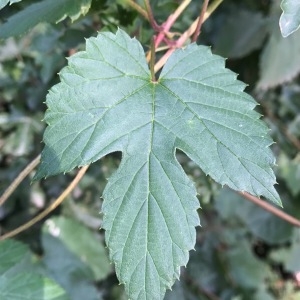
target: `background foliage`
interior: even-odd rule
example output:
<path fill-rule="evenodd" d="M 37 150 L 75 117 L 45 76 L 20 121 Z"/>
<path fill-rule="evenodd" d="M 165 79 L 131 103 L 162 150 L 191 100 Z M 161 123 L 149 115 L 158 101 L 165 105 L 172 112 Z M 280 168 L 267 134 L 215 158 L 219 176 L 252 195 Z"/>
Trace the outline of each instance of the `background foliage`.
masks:
<path fill-rule="evenodd" d="M 45 125 L 42 120 L 45 108 L 44 101 L 48 89 L 59 81 L 57 74 L 67 62 L 65 58 L 84 48 L 85 38 L 96 35 L 97 31 L 114 31 L 119 27 L 140 40 L 147 50 L 153 32 L 148 23 L 124 1 L 76 0 L 71 7 L 68 0 L 60 1 L 60 6 L 49 0 L 39 1 L 0 1 L 0 21 L 0 104 L 0 193 L 4 190 L 22 169 L 42 151 L 41 141 Z M 183 154 L 178 151 L 177 156 L 184 169 L 195 183 L 202 208 L 199 212 L 202 227 L 197 228 L 197 238 L 196 251 L 191 251 L 189 264 L 182 271 L 181 279 L 167 295 L 165 299 L 300 299 L 299 281 L 300 232 L 275 216 L 248 202 L 237 194 L 217 185 Z M 9 299 L 10 290 L 27 295 L 27 299 L 125 299 L 123 286 L 119 286 L 103 242 L 103 232 L 98 230 L 101 225 L 100 209 L 103 200 L 99 197 L 106 184 L 106 180 L 117 168 L 121 158 L 119 153 L 114 153 L 93 164 L 71 196 L 50 216 L 19 236 L 19 242 L 11 240 L 0 242 L 0 296 Z M 275 170 L 278 183 L 277 189 L 282 199 L 285 211 L 300 219 L 300 155 L 300 87 L 298 75 L 300 68 L 300 47 L 299 30 L 286 38 L 281 37 L 278 24 L 281 11 L 279 1 L 242 1 L 226 0 L 204 25 L 198 43 L 212 46 L 212 52 L 228 57 L 227 67 L 240 74 L 238 78 L 249 84 L 247 91 L 260 102 L 258 109 L 271 129 L 271 134 L 276 143 L 272 147 L 277 159 L 278 166 Z M 7 232 L 29 220 L 50 204 L 65 188 L 76 172 L 71 172 L 65 175 L 60 175 L 30 184 L 30 178 L 26 179 L 0 210 L 1 232 Z M 197 15 L 202 3 L 193 1 L 174 26 L 174 30 L 181 32 L 187 28 Z M 162 23 L 178 5 L 178 1 L 151 1 L 156 19 Z M 35 291 L 36 295 L 25 294 L 24 278 L 17 275 L 21 273 L 28 277 L 27 288 Z M 13 20 L 27 20 L 18 27 L 10 25 Z M 33 286 L 43 287 L 40 291 Z M 50 23 L 41 23 L 42 19 Z"/>

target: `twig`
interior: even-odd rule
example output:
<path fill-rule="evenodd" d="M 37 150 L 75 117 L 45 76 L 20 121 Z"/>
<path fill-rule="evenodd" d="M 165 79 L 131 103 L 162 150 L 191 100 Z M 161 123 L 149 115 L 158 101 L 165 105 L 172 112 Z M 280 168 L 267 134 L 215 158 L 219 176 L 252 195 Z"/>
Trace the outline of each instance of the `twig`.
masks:
<path fill-rule="evenodd" d="M 204 0 L 204 2 L 201 10 L 200 13 L 197 24 L 192 40 L 192 42 L 196 42 L 199 35 L 201 31 L 201 29 L 203 22 L 204 16 L 208 6 L 209 0 Z"/>
<path fill-rule="evenodd" d="M 166 22 L 161 25 L 161 26 L 163 30 L 161 31 L 160 31 L 155 40 L 155 47 L 156 49 L 163 40 L 166 34 L 170 29 L 177 19 L 182 13 L 189 4 L 190 4 L 191 0 L 184 0 L 178 7 L 173 14 L 170 15 L 166 21 Z"/>
<path fill-rule="evenodd" d="M 19 185 L 32 170 L 38 165 L 40 161 L 41 155 L 38 155 L 17 177 L 10 185 L 5 191 L 0 198 L 0 206 L 2 206 L 9 197 L 16 189 Z"/>
<path fill-rule="evenodd" d="M 149 18 L 147 11 L 145 10 L 138 4 L 132 0 L 127 0 L 127 3 L 138 12 L 147 20 L 150 21 Z"/>
<path fill-rule="evenodd" d="M 160 31 L 160 27 L 157 23 L 154 17 L 153 13 L 149 0 L 144 0 L 144 1 L 146 8 L 146 9 L 148 16 L 149 21 L 152 27 L 155 31 Z"/>
<path fill-rule="evenodd" d="M 197 18 L 192 24 L 181 36 L 176 42 L 173 48 L 170 48 L 161 58 L 155 65 L 154 69 L 155 71 L 156 72 L 161 69 L 171 55 L 175 50 L 177 48 L 179 48 L 183 46 L 183 45 L 188 39 L 195 31 L 198 23 L 199 18 Z M 223 1 L 224 0 L 215 0 L 208 8 L 205 14 L 204 15 L 202 24 L 203 23 L 204 23 L 215 10 Z"/>
<path fill-rule="evenodd" d="M 80 170 L 76 176 L 70 184 L 56 200 L 46 209 L 41 213 L 26 223 L 15 229 L 1 236 L 0 237 L 0 241 L 10 238 L 24 231 L 42 219 L 46 216 L 61 204 L 64 200 L 77 185 L 83 176 L 86 172 L 89 166 L 85 166 L 80 169 Z"/>
<path fill-rule="evenodd" d="M 238 192 L 239 194 L 248 200 L 259 206 L 275 215 L 280 218 L 293 225 L 293 226 L 300 227 L 300 220 L 297 219 L 286 213 L 275 207 L 269 203 L 250 194 L 245 192 L 244 193 L 240 192 Z"/>

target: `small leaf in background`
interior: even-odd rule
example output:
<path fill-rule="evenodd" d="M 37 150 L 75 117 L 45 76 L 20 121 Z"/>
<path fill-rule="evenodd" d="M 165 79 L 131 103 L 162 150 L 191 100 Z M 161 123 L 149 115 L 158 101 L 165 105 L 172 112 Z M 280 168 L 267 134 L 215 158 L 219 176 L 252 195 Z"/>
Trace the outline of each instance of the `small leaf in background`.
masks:
<path fill-rule="evenodd" d="M 212 232 L 211 232 L 205 236 L 203 240 L 200 244 L 196 246 L 196 251 L 191 252 L 191 255 L 187 270 L 188 275 L 194 280 L 197 285 L 201 287 L 201 288 L 210 292 L 215 292 L 219 290 L 226 282 L 221 272 L 222 268 L 218 254 L 217 247 L 218 249 L 219 240 L 217 236 Z"/>
<path fill-rule="evenodd" d="M 63 289 L 50 279 L 41 275 L 30 271 L 30 267 L 32 259 L 31 254 L 28 247 L 19 242 L 11 240 L 0 241 L 0 258 L 1 262 L 0 271 L 0 299 L 11 300 L 9 299 L 18 300 L 67 300 L 69 299 Z"/>
<path fill-rule="evenodd" d="M 52 23 L 61 21 L 68 17 L 70 17 L 73 22 L 81 16 L 79 15 L 85 15 L 90 8 L 91 4 L 91 0 L 62 0 L 58 1 L 48 0 L 43 1 L 37 2 L 31 4 L 21 11 L 10 17 L 9 18 L 6 23 L 0 25 L 0 39 L 4 39 L 13 36 L 18 36 L 26 32 L 30 29 L 42 22 L 47 22 Z"/>
<path fill-rule="evenodd" d="M 266 90 L 289 81 L 290 81 L 299 74 L 300 70 L 300 31 L 295 32 L 294 34 L 286 38 L 282 37 L 279 27 L 277 26 L 278 14 L 274 8 L 275 12 L 271 15 L 268 29 L 269 35 L 267 43 L 264 48 L 261 55 L 259 64 L 260 74 L 260 78 L 257 84 L 257 89 Z"/>
<path fill-rule="evenodd" d="M 103 206 L 104 220 L 103 227 L 106 231 L 106 241 L 120 281 L 124 283 L 128 296 L 134 299 L 146 297 L 150 299 L 163 299 L 166 288 L 170 288 L 180 273 L 180 266 L 186 265 L 189 251 L 194 247 L 196 235 L 195 226 L 199 225 L 199 219 L 196 211 L 199 206 L 194 185 L 184 173 L 174 154 L 177 148 L 183 151 L 199 165 L 203 171 L 218 182 L 239 190 L 246 190 L 255 195 L 263 195 L 276 203 L 281 204 L 279 196 L 273 186 L 275 178 L 271 167 L 276 160 L 268 146 L 272 143 L 266 125 L 259 119 L 260 115 L 253 110 L 257 103 L 243 91 L 245 85 L 236 79 L 236 75 L 225 68 L 224 59 L 211 53 L 210 48 L 193 44 L 175 52 L 166 63 L 157 82 L 152 82 L 144 51 L 140 43 L 119 29 L 116 35 L 111 33 L 100 33 L 97 38 L 87 39 L 87 51 L 78 52 L 69 59 L 69 65 L 60 72 L 61 82 L 52 88 L 47 98 L 48 110 L 44 118 L 49 125 L 44 134 L 45 146 L 36 179 L 71 170 L 77 166 L 89 164 L 112 152 L 123 151 L 123 157 L 118 171 L 111 176 L 105 189 Z"/>
<path fill-rule="evenodd" d="M 223 219 L 227 221 L 240 220 L 245 224 L 253 235 L 271 244 L 278 244 L 286 242 L 291 238 L 293 228 L 290 224 L 258 206 L 246 200 L 241 196 L 235 192 L 225 187 L 215 199 L 215 208 Z"/>
<path fill-rule="evenodd" d="M 44 250 L 43 262 L 46 272 L 60 284 L 69 293 L 71 300 L 97 300 L 102 299 L 94 284 L 94 281 L 104 279 L 111 272 L 111 268 L 106 251 L 103 245 L 91 231 L 81 224 L 74 220 L 62 217 L 48 219 L 43 229 L 42 242 Z"/>
<path fill-rule="evenodd" d="M 237 59 L 243 57 L 247 55 L 253 51 L 260 48 L 267 34 L 266 20 L 261 13 L 257 12 L 252 12 L 248 10 L 240 9 L 237 11 L 235 8 L 228 16 L 222 26 L 217 35 L 216 40 L 214 47 L 214 52 L 224 57 L 233 58 Z"/>
<path fill-rule="evenodd" d="M 300 1 L 298 0 L 282 0 L 281 5 L 282 13 L 279 22 L 280 29 L 283 37 L 287 37 L 288 36 L 300 28 Z"/>
<path fill-rule="evenodd" d="M 265 285 L 260 285 L 260 288 L 256 291 L 254 295 L 253 300 L 276 300 L 270 293 L 267 289 Z"/>
<path fill-rule="evenodd" d="M 253 292 L 266 280 L 270 277 L 271 272 L 269 266 L 264 262 L 258 259 L 251 249 L 251 245 L 247 238 L 247 232 L 243 229 L 239 227 L 225 227 L 215 224 L 215 226 L 203 234 L 201 243 L 197 246 L 196 251 L 192 252 L 190 261 L 187 268 L 187 273 L 193 282 L 194 286 L 198 286 L 200 291 L 207 291 L 207 293 L 216 294 L 226 286 L 229 294 L 233 292 L 233 286 L 242 290 L 248 290 L 249 299 L 252 299 L 249 292 Z M 233 297 L 227 297 L 223 299 L 233 299 Z"/>
<path fill-rule="evenodd" d="M 282 248 L 273 250 L 271 253 L 271 260 L 272 260 L 283 265 L 285 271 L 288 271 L 294 274 L 299 273 L 300 271 L 300 259 L 299 261 L 300 253 L 300 230 L 296 228 L 293 231 L 293 235 L 291 241 L 291 246 L 289 247 Z"/>
<path fill-rule="evenodd" d="M 176 281 L 173 287 L 172 286 L 172 290 L 168 290 L 166 293 L 164 300 L 206 300 L 206 298 L 199 298 L 193 295 L 190 290 L 191 289 L 190 287 L 185 285 L 182 281 Z"/>
<path fill-rule="evenodd" d="M 298 229 L 294 229 L 293 239 L 292 242 L 291 251 L 289 256 L 286 262 L 285 268 L 289 271 L 294 273 L 294 274 L 298 273 L 299 275 L 300 271 L 300 230 Z"/>
<path fill-rule="evenodd" d="M 15 268 L 17 264 L 22 262 L 23 259 L 27 260 L 30 256 L 29 251 L 27 246 L 19 242 L 12 240 L 8 240 L 4 241 L 0 241 L 0 259 L 1 263 L 0 268 L 0 274 L 2 274 L 8 271 L 12 268 Z"/>
<path fill-rule="evenodd" d="M 278 157 L 278 161 L 279 171 L 280 171 L 279 176 L 283 178 L 288 186 L 293 195 L 294 196 L 295 196 L 299 195 L 300 191 L 300 183 L 299 185 L 300 179 L 300 154 L 299 154 L 292 160 L 289 159 L 286 155 L 282 154 Z"/>
<path fill-rule="evenodd" d="M 250 289 L 254 289 L 267 279 L 270 274 L 270 270 L 268 269 L 267 265 L 254 256 L 253 252 L 251 251 L 251 247 L 245 238 L 244 240 L 237 240 L 235 244 L 231 244 L 228 250 L 224 252 L 224 256 L 227 262 L 228 272 L 231 279 L 237 284 L 241 287 Z"/>
<path fill-rule="evenodd" d="M 0 9 L 1 9 L 7 5 L 9 3 L 10 5 L 14 3 L 16 3 L 21 1 L 23 0 L 0 0 Z"/>
<path fill-rule="evenodd" d="M 107 252 L 104 247 L 102 243 L 92 231 L 75 220 L 64 217 L 59 217 L 55 218 L 52 218 L 46 222 L 45 229 L 44 227 L 45 232 L 55 237 L 63 243 L 67 249 L 77 257 L 93 271 L 93 280 L 100 280 L 104 278 L 111 272 L 111 268 Z"/>

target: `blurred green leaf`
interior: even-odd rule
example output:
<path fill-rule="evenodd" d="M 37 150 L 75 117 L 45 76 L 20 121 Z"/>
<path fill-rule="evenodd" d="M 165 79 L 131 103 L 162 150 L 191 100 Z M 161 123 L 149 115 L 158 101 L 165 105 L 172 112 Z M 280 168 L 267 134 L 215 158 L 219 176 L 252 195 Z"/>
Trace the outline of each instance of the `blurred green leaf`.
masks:
<path fill-rule="evenodd" d="M 47 277 L 32 272 L 28 272 L 32 259 L 28 247 L 20 243 L 13 240 L 5 240 L 0 242 L 0 259 L 1 263 L 0 270 L 0 299 L 11 300 L 65 300 L 69 299 L 63 289 Z"/>
<path fill-rule="evenodd" d="M 300 1 L 298 0 L 282 0 L 281 4 L 282 12 L 279 22 L 281 32 L 283 37 L 287 37 L 288 36 L 300 28 Z"/>
<path fill-rule="evenodd" d="M 295 228 L 292 243 L 292 245 L 290 249 L 290 252 L 285 263 L 285 269 L 291 272 L 295 273 L 299 273 L 300 271 L 300 230 Z"/>
<path fill-rule="evenodd" d="M 228 273 L 234 282 L 240 286 L 244 288 L 254 289 L 261 285 L 266 279 L 270 275 L 270 271 L 268 268 L 266 263 L 264 263 L 255 257 L 248 242 L 244 239 L 240 240 L 237 240 L 236 243 L 230 245 L 228 250 L 225 252 L 224 256 L 227 262 Z"/>
<path fill-rule="evenodd" d="M 275 298 L 270 294 L 265 285 L 261 285 L 257 291 L 256 291 L 254 295 L 253 300 L 275 300 Z"/>
<path fill-rule="evenodd" d="M 0 39 L 4 39 L 12 36 L 16 36 L 20 35 L 24 33 L 41 22 L 47 22 L 52 23 L 61 21 L 68 17 L 70 17 L 73 22 L 81 16 L 79 15 L 85 15 L 88 11 L 91 5 L 91 0 L 61 0 L 57 1 L 51 0 L 42 0 L 44 1 L 37 2 L 30 5 L 21 11 L 10 17 L 5 24 L 0 25 Z"/>
<path fill-rule="evenodd" d="M 300 192 L 300 183 L 299 185 L 300 179 L 300 154 L 299 154 L 293 159 L 291 160 L 284 154 L 282 152 L 278 159 L 279 173 L 280 171 L 279 176 L 281 176 L 285 181 L 289 188 L 289 189 L 294 196 L 297 196 Z"/>
<path fill-rule="evenodd" d="M 200 296 L 198 292 L 198 294 L 197 297 L 192 294 L 191 289 L 190 287 L 185 285 L 183 282 L 184 281 L 176 281 L 173 287 L 172 286 L 172 290 L 168 290 L 166 293 L 164 300 L 208 300 L 208 298 Z"/>
<path fill-rule="evenodd" d="M 72 300 L 102 300 L 97 290 L 93 281 L 93 271 L 85 265 L 82 261 L 66 248 L 66 246 L 58 239 L 49 234 L 45 233 L 42 236 L 42 241 L 44 249 L 44 256 L 42 262 L 44 266 L 44 272 L 50 277 L 60 284 L 66 291 Z"/>
<path fill-rule="evenodd" d="M 252 12 L 248 10 L 242 9 L 237 10 L 235 8 L 228 16 L 225 21 L 217 35 L 214 49 L 216 53 L 225 57 L 234 58 L 240 58 L 246 56 L 254 50 L 260 48 L 267 34 L 266 20 L 261 13 L 257 12 Z"/>
<path fill-rule="evenodd" d="M 269 37 L 267 43 L 264 48 L 260 58 L 260 78 L 257 84 L 257 89 L 265 90 L 276 86 L 292 80 L 296 76 L 300 73 L 300 31 L 295 32 L 294 34 L 286 38 L 283 38 L 278 27 L 275 24 L 276 17 L 270 22 L 269 31 Z"/>
<path fill-rule="evenodd" d="M 44 238 L 47 234 L 51 235 L 63 244 L 67 250 L 71 253 L 88 268 L 92 271 L 92 278 L 95 280 L 100 280 L 106 277 L 111 271 L 111 266 L 109 261 L 107 252 L 99 238 L 90 230 L 81 224 L 74 220 L 68 218 L 60 217 L 48 219 L 44 228 Z M 47 247 L 44 251 L 48 251 Z"/>
<path fill-rule="evenodd" d="M 270 257 L 271 261 L 277 263 L 282 264 L 284 270 L 290 272 L 294 274 L 298 274 L 300 271 L 300 258 L 299 260 L 300 254 L 300 230 L 297 228 L 295 228 L 293 234 L 293 235 L 290 246 L 286 246 L 283 248 L 275 249 L 271 252 Z"/>
<path fill-rule="evenodd" d="M 16 241 L 9 239 L 0 242 L 0 262 L 1 260 L 0 269 L 0 274 L 3 274 L 13 268 L 15 268 L 18 263 L 21 264 L 22 260 L 25 259 L 25 260 L 29 259 L 30 255 L 28 248 L 26 245 Z"/>
<path fill-rule="evenodd" d="M 211 235 L 206 235 L 204 240 L 201 244 L 196 246 L 196 251 L 191 252 L 190 260 L 188 264 L 187 271 L 189 275 L 198 285 L 207 290 L 213 292 L 218 291 L 225 281 L 221 271 L 222 267 L 220 264 L 220 260 L 218 256 L 217 250 L 217 246 L 219 243 L 219 238 L 214 235 L 216 234 L 209 234 Z"/>
<path fill-rule="evenodd" d="M 215 199 L 215 207 L 223 219 L 229 221 L 235 219 L 241 220 L 256 237 L 258 237 L 271 244 L 276 244 L 288 241 L 291 237 L 293 227 L 288 223 L 269 212 L 250 202 L 235 192 L 225 187 Z"/>

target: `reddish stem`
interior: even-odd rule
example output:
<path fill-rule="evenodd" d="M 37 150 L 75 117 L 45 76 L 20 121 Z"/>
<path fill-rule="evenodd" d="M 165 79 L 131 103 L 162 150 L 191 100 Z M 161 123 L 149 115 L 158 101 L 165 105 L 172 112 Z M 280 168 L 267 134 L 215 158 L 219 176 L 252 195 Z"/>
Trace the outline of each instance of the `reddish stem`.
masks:
<path fill-rule="evenodd" d="M 161 25 L 161 29 L 155 40 L 154 47 L 155 45 L 155 50 L 159 45 L 164 39 L 165 37 L 165 35 L 170 29 L 177 19 L 188 5 L 192 1 L 190 0 L 184 0 L 180 5 L 175 11 L 174 13 L 170 15 L 166 21 Z"/>
<path fill-rule="evenodd" d="M 280 218 L 293 225 L 293 226 L 300 227 L 300 221 L 297 219 L 279 209 L 275 207 L 269 203 L 250 194 L 245 192 L 244 193 L 240 192 L 238 193 L 246 199 L 261 207 L 266 210 Z"/>

